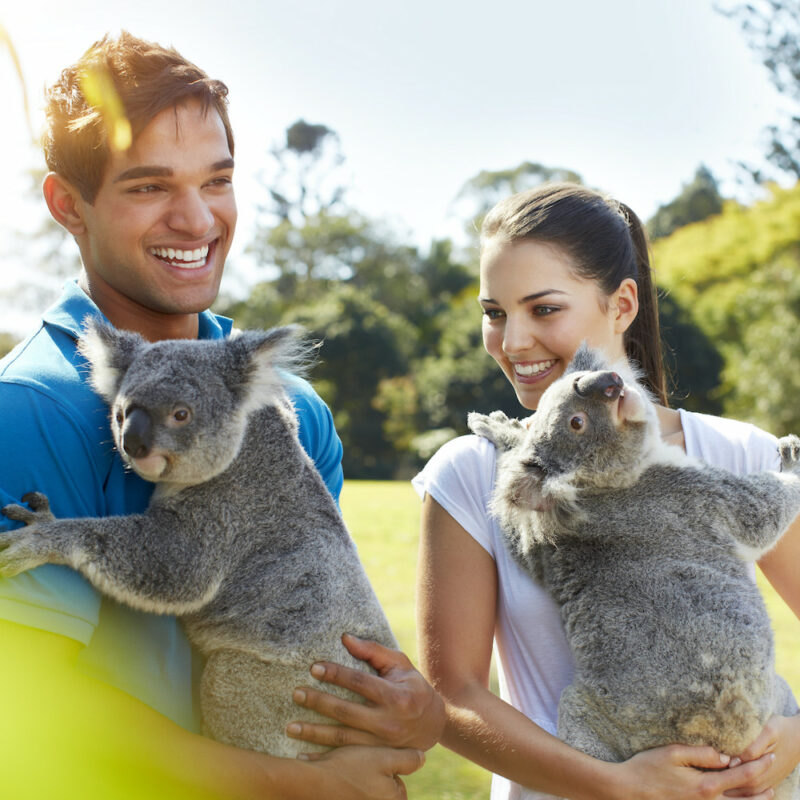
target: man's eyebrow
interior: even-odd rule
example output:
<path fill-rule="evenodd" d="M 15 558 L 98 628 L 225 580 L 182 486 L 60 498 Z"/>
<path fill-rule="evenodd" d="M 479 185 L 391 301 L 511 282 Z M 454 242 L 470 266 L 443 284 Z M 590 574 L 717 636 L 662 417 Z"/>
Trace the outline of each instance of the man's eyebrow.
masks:
<path fill-rule="evenodd" d="M 151 165 L 140 165 L 123 171 L 113 179 L 113 183 L 152 177 L 170 177 L 175 173 L 171 167 Z M 233 169 L 234 165 L 234 158 L 226 158 L 211 165 L 210 172 L 216 172 L 228 169 Z"/>
<path fill-rule="evenodd" d="M 115 183 L 147 177 L 168 177 L 173 175 L 173 170 L 168 167 L 142 165 L 125 170 L 115 177 L 112 181 Z"/>
<path fill-rule="evenodd" d="M 536 293 L 528 295 L 520 299 L 518 303 L 523 304 L 551 294 L 565 295 L 567 292 L 555 289 L 547 289 Z M 492 298 L 479 297 L 478 300 L 481 303 L 485 303 L 499 305 L 497 301 Z"/>

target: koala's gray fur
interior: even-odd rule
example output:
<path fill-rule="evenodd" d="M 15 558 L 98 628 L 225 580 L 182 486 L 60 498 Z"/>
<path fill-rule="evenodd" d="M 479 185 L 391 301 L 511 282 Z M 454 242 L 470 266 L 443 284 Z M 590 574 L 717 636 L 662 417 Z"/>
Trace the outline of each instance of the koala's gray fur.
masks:
<path fill-rule="evenodd" d="M 557 730 L 563 741 L 605 761 L 622 761 L 642 750 L 668 744 L 711 745 L 724 753 L 737 756 L 757 735 L 772 714 L 797 714 L 797 705 L 786 682 L 774 673 L 773 641 L 769 618 L 746 564 L 770 550 L 800 510 L 800 438 L 781 438 L 782 471 L 739 476 L 689 458 L 681 449 L 662 443 L 654 406 L 630 375 L 624 383 L 598 352 L 582 347 L 563 377 L 546 389 L 536 412 L 524 424 L 498 413 L 469 416 L 471 430 L 491 440 L 498 450 L 497 477 L 491 506 L 518 561 L 549 590 L 559 606 L 576 667 L 574 682 L 562 693 Z M 799 799 L 797 768 L 775 797 Z"/>
<path fill-rule="evenodd" d="M 300 350 L 295 329 L 245 333 L 220 341 L 176 340 L 149 344 L 138 335 L 95 324 L 83 336 L 80 348 L 90 361 L 92 386 L 111 404 L 111 424 L 116 445 L 124 460 L 141 476 L 158 484 L 145 513 L 121 517 L 54 520 L 43 495 L 35 493 L 24 498 L 31 508 L 8 506 L 3 513 L 28 525 L 0 536 L 0 575 L 9 576 L 47 562 L 66 564 L 82 572 L 99 590 L 139 610 L 180 616 L 190 639 L 207 658 L 200 688 L 204 731 L 216 740 L 285 757 L 321 748 L 285 736 L 284 728 L 291 719 L 325 719 L 292 703 L 292 689 L 309 682 L 309 665 L 321 659 L 369 669 L 346 651 L 339 638 L 345 631 L 396 648 L 395 639 L 373 592 L 336 505 L 298 439 L 296 416 L 282 387 L 281 370 Z M 349 694 L 327 684 L 327 691 Z"/>

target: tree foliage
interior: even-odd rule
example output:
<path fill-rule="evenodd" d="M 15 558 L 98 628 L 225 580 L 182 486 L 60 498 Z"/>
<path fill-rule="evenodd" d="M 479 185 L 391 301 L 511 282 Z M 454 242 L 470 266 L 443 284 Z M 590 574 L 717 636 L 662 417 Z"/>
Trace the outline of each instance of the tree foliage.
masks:
<path fill-rule="evenodd" d="M 727 200 L 720 215 L 685 227 L 654 243 L 653 256 L 659 279 L 709 341 L 718 348 L 724 363 L 720 388 L 716 394 L 726 414 L 753 421 L 775 432 L 786 430 L 797 417 L 798 402 L 792 393 L 797 381 L 796 333 L 800 328 L 799 288 L 800 284 L 800 184 L 791 189 L 772 188 L 771 197 L 748 208 Z"/>
<path fill-rule="evenodd" d="M 648 236 L 653 240 L 667 236 L 678 229 L 692 223 L 701 221 L 721 212 L 724 200 L 720 193 L 717 182 L 710 170 L 702 164 L 697 170 L 691 182 L 684 184 L 678 196 L 668 203 L 661 205 L 647 224 Z"/>
<path fill-rule="evenodd" d="M 466 230 L 472 240 L 477 239 L 483 219 L 491 208 L 499 201 L 513 194 L 530 189 L 545 182 L 562 182 L 582 183 L 580 175 L 572 170 L 558 167 L 548 167 L 539 163 L 525 161 L 514 167 L 493 171 L 483 170 L 468 180 L 459 191 L 454 202 L 460 216 L 467 221 Z"/>
<path fill-rule="evenodd" d="M 719 8 L 723 13 L 738 22 L 750 47 L 759 58 L 768 71 L 772 84 L 790 103 L 795 109 L 785 116 L 784 120 L 768 127 L 766 159 L 779 171 L 800 180 L 800 2 L 796 0 L 750 0 L 745 3 L 728 3 Z M 748 167 L 754 178 L 760 183 L 768 177 L 760 167 Z"/>

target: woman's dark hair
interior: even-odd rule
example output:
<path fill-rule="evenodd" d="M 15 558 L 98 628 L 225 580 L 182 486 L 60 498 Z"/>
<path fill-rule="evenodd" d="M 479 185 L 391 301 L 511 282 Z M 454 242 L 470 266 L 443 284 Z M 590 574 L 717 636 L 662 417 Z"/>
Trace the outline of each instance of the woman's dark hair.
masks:
<path fill-rule="evenodd" d="M 643 382 L 661 404 L 667 405 L 666 377 L 663 362 L 656 290 L 653 280 L 646 234 L 640 220 L 629 207 L 609 197 L 577 184 L 554 182 L 514 195 L 498 203 L 485 217 L 481 231 L 481 244 L 494 240 L 511 243 L 530 239 L 553 244 L 567 253 L 578 276 L 595 281 L 605 295 L 613 294 L 625 278 L 632 278 L 638 285 L 639 312 L 624 336 L 626 354 L 644 373 Z"/>

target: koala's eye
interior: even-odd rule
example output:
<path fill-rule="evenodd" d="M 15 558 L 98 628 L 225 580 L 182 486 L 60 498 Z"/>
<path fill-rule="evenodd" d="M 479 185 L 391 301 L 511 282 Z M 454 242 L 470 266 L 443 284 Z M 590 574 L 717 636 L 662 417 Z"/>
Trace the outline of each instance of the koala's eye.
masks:
<path fill-rule="evenodd" d="M 570 418 L 569 424 L 572 430 L 579 433 L 584 431 L 586 424 L 587 420 L 586 415 L 581 413 L 575 415 Z"/>
<path fill-rule="evenodd" d="M 186 407 L 180 406 L 174 409 L 168 422 L 174 426 L 179 426 L 188 423 L 191 419 L 191 411 Z"/>

